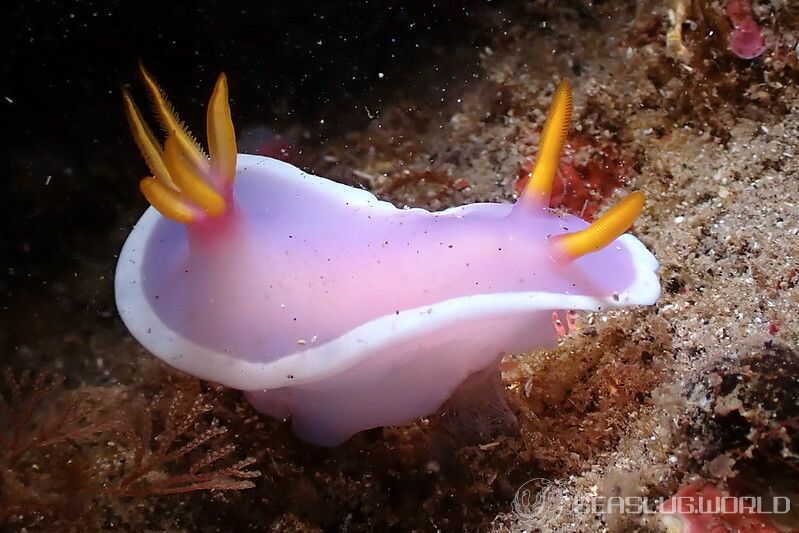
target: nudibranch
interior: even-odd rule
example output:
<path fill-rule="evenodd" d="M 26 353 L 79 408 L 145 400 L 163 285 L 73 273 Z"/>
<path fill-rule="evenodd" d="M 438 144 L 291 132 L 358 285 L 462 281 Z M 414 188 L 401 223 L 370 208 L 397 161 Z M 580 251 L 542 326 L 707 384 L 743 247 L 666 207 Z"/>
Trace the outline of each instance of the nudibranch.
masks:
<path fill-rule="evenodd" d="M 551 315 L 566 310 L 599 311 L 615 307 L 654 304 L 660 293 L 656 259 L 635 236 L 624 234 L 642 210 L 643 193 L 632 193 L 592 223 L 549 209 L 549 197 L 572 111 L 569 83 L 559 85 L 543 131 L 536 165 L 528 185 L 516 203 L 475 203 L 433 212 L 418 208 L 401 210 L 367 192 L 309 174 L 289 164 L 271 158 L 237 154 L 225 75 L 218 78 L 207 112 L 208 156 L 187 130 L 150 74 L 142 74 L 167 139 L 161 146 L 126 90 L 123 98 L 134 137 L 153 176 L 142 179 L 140 189 L 151 205 L 135 226 L 121 251 L 114 280 L 118 310 L 129 331 L 151 352 L 176 369 L 241 390 L 259 412 L 290 420 L 296 434 L 313 444 L 334 445 L 367 428 L 405 423 L 434 412 L 466 378 L 493 363 L 501 353 L 519 353 L 552 346 L 557 342 Z"/>

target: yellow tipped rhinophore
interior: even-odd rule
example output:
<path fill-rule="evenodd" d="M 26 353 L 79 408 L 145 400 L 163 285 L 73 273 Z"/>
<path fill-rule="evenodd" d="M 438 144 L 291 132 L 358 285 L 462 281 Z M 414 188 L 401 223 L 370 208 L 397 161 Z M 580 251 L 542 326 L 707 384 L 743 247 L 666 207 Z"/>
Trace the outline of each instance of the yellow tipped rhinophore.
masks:
<path fill-rule="evenodd" d="M 228 92 L 225 74 L 220 75 L 209 103 L 207 124 L 210 159 L 177 116 L 162 90 L 142 66 L 141 72 L 160 122 L 167 135 L 163 149 L 127 91 L 123 89 L 123 100 L 133 136 L 153 176 L 144 178 L 139 185 L 147 200 L 164 216 L 181 223 L 189 223 L 205 217 L 214 217 L 223 214 L 227 208 L 226 196 L 232 186 L 235 175 L 237 153 L 235 135 L 228 102 Z"/>
<path fill-rule="evenodd" d="M 207 118 L 207 134 L 212 171 L 216 175 L 222 180 L 220 185 L 226 187 L 232 186 L 236 168 L 236 142 L 229 104 L 227 80 L 223 72 L 218 79 L 208 107 Z"/>
<path fill-rule="evenodd" d="M 185 145 L 181 145 L 177 137 L 173 132 L 166 140 L 164 150 L 165 162 L 172 178 L 177 187 L 199 207 L 211 216 L 217 216 L 225 212 L 225 199 L 202 177 L 207 175 L 208 167 L 207 163 L 203 166 L 197 166 L 197 160 L 185 152 Z"/>
<path fill-rule="evenodd" d="M 199 160 L 200 158 L 205 159 L 205 155 L 196 139 L 190 133 L 183 122 L 179 118 L 173 107 L 168 101 L 165 93 L 156 82 L 146 69 L 140 63 L 140 72 L 147 88 L 153 106 L 163 130 L 167 136 L 174 133 L 178 139 L 178 143 L 183 147 L 186 152 L 191 154 L 193 158 Z"/>
<path fill-rule="evenodd" d="M 175 221 L 182 223 L 187 223 L 191 222 L 201 215 L 201 212 L 186 199 L 184 195 L 172 188 L 165 186 L 161 181 L 154 177 L 146 177 L 140 181 L 140 189 L 148 201 L 163 215 Z"/>
<path fill-rule="evenodd" d="M 643 208 L 645 198 L 643 192 L 637 191 L 627 196 L 592 223 L 589 227 L 577 232 L 560 235 L 553 238 L 552 243 L 556 250 L 558 255 L 568 260 L 574 260 L 582 256 L 602 249 L 624 233 L 634 222 L 640 214 Z"/>
<path fill-rule="evenodd" d="M 172 181 L 168 170 L 164 162 L 164 154 L 152 131 L 146 123 L 141 113 L 131 97 L 128 91 L 123 89 L 123 100 L 126 109 L 126 113 L 133 135 L 134 139 L 154 177 L 163 184 L 172 188 L 176 188 Z"/>
<path fill-rule="evenodd" d="M 565 80 L 560 83 L 555 93 L 541 136 L 535 166 L 529 177 L 528 182 L 522 194 L 523 198 L 529 198 L 537 204 L 547 207 L 550 197 L 562 149 L 569 131 L 572 111 L 572 100 L 571 89 L 569 81 Z"/>

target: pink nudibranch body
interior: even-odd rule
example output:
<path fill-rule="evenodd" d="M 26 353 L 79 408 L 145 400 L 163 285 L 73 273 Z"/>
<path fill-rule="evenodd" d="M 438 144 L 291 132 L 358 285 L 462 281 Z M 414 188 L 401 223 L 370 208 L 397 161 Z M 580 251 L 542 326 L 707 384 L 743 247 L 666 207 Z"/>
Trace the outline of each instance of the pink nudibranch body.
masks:
<path fill-rule="evenodd" d="M 367 192 L 317 177 L 276 159 L 238 154 L 224 213 L 213 216 L 201 214 L 187 222 L 170 220 L 151 206 L 135 226 L 120 255 L 115 282 L 117 305 L 127 327 L 148 350 L 172 366 L 196 376 L 240 389 L 258 410 L 280 418 L 290 417 L 296 434 L 309 442 L 333 446 L 366 428 L 404 423 L 434 412 L 468 376 L 492 364 L 500 353 L 516 353 L 554 345 L 557 338 L 551 322 L 552 310 L 593 310 L 654 303 L 659 294 L 656 259 L 630 234 L 618 236 L 602 249 L 574 252 L 582 244 L 555 246 L 559 236 L 589 228 L 579 217 L 554 213 L 530 194 L 515 204 L 479 203 L 432 212 L 421 209 L 399 209 Z M 579 240 L 602 229 L 579 233 Z"/>

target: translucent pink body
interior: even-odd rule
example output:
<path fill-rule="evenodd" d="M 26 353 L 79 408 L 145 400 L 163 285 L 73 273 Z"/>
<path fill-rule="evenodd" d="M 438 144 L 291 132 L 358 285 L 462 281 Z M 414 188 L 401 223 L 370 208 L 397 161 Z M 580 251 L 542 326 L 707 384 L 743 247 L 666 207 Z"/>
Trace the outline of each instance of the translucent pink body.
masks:
<path fill-rule="evenodd" d="M 148 348 L 174 366 L 202 377 L 248 391 L 248 398 L 260 410 L 279 417 L 291 417 L 296 431 L 312 443 L 335 444 L 365 428 L 406 422 L 434 411 L 467 376 L 491 363 L 502 352 L 517 352 L 552 345 L 557 339 L 550 320 L 553 309 L 601 309 L 611 306 L 652 303 L 659 292 L 654 259 L 635 238 L 626 235 L 606 248 L 566 265 L 555 260 L 548 242 L 552 236 L 586 227 L 585 221 L 542 209 L 515 209 L 509 204 L 475 204 L 433 213 L 420 209 L 400 210 L 366 192 L 311 176 L 281 161 L 241 155 L 234 189 L 235 207 L 223 220 L 213 219 L 189 227 L 164 219 L 152 211 L 141 220 L 123 251 L 117 276 L 117 298 L 121 314 L 135 336 Z"/>

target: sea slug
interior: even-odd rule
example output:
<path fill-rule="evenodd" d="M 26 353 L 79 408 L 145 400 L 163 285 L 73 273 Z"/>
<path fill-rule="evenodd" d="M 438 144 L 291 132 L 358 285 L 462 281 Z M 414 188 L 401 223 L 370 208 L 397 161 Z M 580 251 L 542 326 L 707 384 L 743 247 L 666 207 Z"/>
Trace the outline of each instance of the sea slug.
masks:
<path fill-rule="evenodd" d="M 139 187 L 152 205 L 135 225 L 120 254 L 115 277 L 116 306 L 129 330 L 147 349 L 176 369 L 241 390 L 259 411 L 291 420 L 296 434 L 313 444 L 334 445 L 367 428 L 404 423 L 435 411 L 466 378 L 493 363 L 501 353 L 517 353 L 554 345 L 557 337 L 552 324 L 552 311 L 591 310 L 655 303 L 660 291 L 655 257 L 634 237 L 625 233 L 643 208 L 643 193 L 632 193 L 590 225 L 580 218 L 551 211 L 547 204 L 571 113 L 571 88 L 564 81 L 556 91 L 531 179 L 516 204 L 478 203 L 432 212 L 422 209 L 399 209 L 365 191 L 329 181 L 272 158 L 237 154 L 225 75 L 220 75 L 208 107 L 208 157 L 184 127 L 151 75 L 142 73 L 167 137 L 162 149 L 126 90 L 123 96 L 133 134 L 153 175 L 142 180 Z"/>

